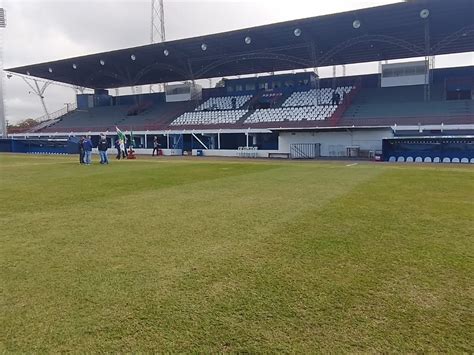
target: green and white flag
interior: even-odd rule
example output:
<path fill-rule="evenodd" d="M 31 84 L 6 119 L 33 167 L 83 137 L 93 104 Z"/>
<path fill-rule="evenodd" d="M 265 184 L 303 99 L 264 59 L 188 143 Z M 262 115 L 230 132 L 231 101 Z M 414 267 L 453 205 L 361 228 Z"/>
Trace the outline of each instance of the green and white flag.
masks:
<path fill-rule="evenodd" d="M 116 126 L 116 132 L 118 137 L 120 141 L 126 142 L 126 137 L 124 133 Z"/>
<path fill-rule="evenodd" d="M 132 129 L 130 135 L 130 139 L 129 146 L 133 148 L 134 148 L 134 143 L 133 134 L 133 130 Z"/>

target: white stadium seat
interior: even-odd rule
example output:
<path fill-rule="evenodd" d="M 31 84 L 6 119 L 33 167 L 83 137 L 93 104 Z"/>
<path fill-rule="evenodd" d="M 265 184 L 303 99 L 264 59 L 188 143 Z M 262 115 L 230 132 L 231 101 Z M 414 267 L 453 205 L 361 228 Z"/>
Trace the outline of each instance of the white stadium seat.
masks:
<path fill-rule="evenodd" d="M 224 124 L 234 124 L 246 114 L 248 110 L 228 110 L 226 111 L 201 111 L 187 112 L 183 114 L 173 121 L 171 125 L 175 126 L 182 125 L 201 125 Z"/>
<path fill-rule="evenodd" d="M 247 124 L 279 122 L 323 121 L 331 118 L 337 109 L 337 105 L 331 105 L 333 89 L 329 88 L 324 88 L 300 92 L 294 92 L 283 102 L 282 107 L 266 109 L 257 109 L 243 122 Z M 241 109 L 252 97 L 252 95 L 237 96 L 211 97 L 199 106 L 192 112 L 186 112 L 174 120 L 171 124 L 172 126 L 230 124 L 235 124 L 249 111 Z M 341 98 L 340 103 L 342 103 L 346 94 L 350 93 L 354 87 L 350 86 L 345 86 L 334 89 L 340 94 Z M 282 96 L 282 93 L 264 93 L 262 97 Z M 235 110 L 232 103 L 235 98 Z"/>
<path fill-rule="evenodd" d="M 295 92 L 283 103 L 282 107 L 290 107 L 309 106 L 326 105 L 330 105 L 332 101 L 332 95 L 334 90 L 332 88 L 324 88 L 320 89 L 312 89 L 308 91 Z M 344 87 L 337 87 L 335 90 L 340 95 L 341 99 L 339 105 L 343 103 L 345 95 L 350 93 L 354 87 L 352 86 L 346 86 Z"/>
<path fill-rule="evenodd" d="M 243 95 L 241 96 L 236 96 L 214 97 L 210 98 L 195 109 L 195 111 L 211 110 L 215 109 L 216 110 L 233 110 L 232 104 L 232 100 L 235 99 L 236 101 L 236 109 L 240 108 L 252 98 L 252 95 Z"/>

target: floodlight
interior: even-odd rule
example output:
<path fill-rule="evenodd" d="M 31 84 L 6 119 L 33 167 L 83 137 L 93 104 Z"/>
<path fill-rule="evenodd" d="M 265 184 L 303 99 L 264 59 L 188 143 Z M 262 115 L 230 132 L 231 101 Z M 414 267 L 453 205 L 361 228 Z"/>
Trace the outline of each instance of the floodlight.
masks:
<path fill-rule="evenodd" d="M 72 65 L 72 68 L 76 70 L 77 68 L 77 66 L 74 62 Z"/>
<path fill-rule="evenodd" d="M 49 73 L 52 73 L 53 71 L 53 70 L 50 66 L 48 69 Z"/>
<path fill-rule="evenodd" d="M 163 52 L 165 56 L 168 56 L 169 54 L 169 50 L 165 49 Z"/>
<path fill-rule="evenodd" d="M 207 49 L 207 44 L 203 43 L 201 46 L 202 51 L 206 51 Z"/>
<path fill-rule="evenodd" d="M 130 57 L 132 61 L 135 61 L 136 59 L 136 57 L 133 53 Z"/>
<path fill-rule="evenodd" d="M 248 36 L 244 38 L 246 39 L 244 40 L 247 45 L 251 44 L 252 40 L 252 38 Z"/>
<path fill-rule="evenodd" d="M 5 28 L 6 26 L 6 10 L 5 12 L 4 8 L 0 8 L 0 28 Z"/>
<path fill-rule="evenodd" d="M 297 37 L 301 36 L 302 32 L 303 31 L 299 28 L 296 28 L 294 31 L 294 35 Z"/>
<path fill-rule="evenodd" d="M 431 12 L 427 9 L 424 9 L 420 11 L 420 17 L 423 19 L 427 19 L 429 17 L 430 13 Z"/>
<path fill-rule="evenodd" d="M 361 22 L 358 20 L 354 20 L 353 23 L 353 28 L 355 29 L 359 29 L 361 26 Z"/>
<path fill-rule="evenodd" d="M 102 58 L 100 61 L 100 65 L 104 66 L 105 64 L 105 62 Z"/>

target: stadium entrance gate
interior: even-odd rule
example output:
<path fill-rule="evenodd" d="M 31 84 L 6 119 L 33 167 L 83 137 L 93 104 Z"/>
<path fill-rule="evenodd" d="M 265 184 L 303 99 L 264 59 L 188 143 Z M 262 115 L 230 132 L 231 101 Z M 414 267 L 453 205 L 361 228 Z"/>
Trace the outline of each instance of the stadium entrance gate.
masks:
<path fill-rule="evenodd" d="M 320 143 L 299 143 L 295 144 L 290 144 L 290 158 L 293 159 L 315 159 L 319 157 L 320 157 L 320 147 L 321 147 Z"/>

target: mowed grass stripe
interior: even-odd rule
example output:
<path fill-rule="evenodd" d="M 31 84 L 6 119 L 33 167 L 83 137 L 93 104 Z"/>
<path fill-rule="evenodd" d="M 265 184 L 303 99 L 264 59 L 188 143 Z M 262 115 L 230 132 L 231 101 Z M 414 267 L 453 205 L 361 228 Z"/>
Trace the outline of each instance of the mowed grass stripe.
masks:
<path fill-rule="evenodd" d="M 460 351 L 470 352 L 474 345 L 471 335 L 473 330 L 472 313 L 473 298 L 472 287 L 472 258 L 474 229 L 472 203 L 474 189 L 471 171 L 455 174 L 432 171 L 420 173 L 404 169 L 386 173 L 370 184 L 332 202 L 316 218 L 312 213 L 297 221 L 282 232 L 272 254 L 278 256 L 266 270 L 276 270 L 272 276 L 267 273 L 269 283 L 278 282 L 281 288 L 293 287 L 293 297 L 285 296 L 284 305 L 292 304 L 293 316 L 288 320 L 299 332 L 293 332 L 285 350 L 307 352 L 313 349 L 347 351 Z M 281 336 L 288 336 L 288 325 L 283 321 L 279 328 L 272 325 L 273 342 Z M 422 202 L 417 192 L 422 188 L 435 190 L 437 194 L 427 194 Z M 393 190 L 397 190 L 398 199 L 388 202 Z M 419 179 L 413 179 L 413 172 Z"/>
<path fill-rule="evenodd" d="M 0 207 L 0 213 L 13 214 L 35 212 L 40 205 L 44 209 L 67 208 L 66 199 L 71 204 L 81 201 L 85 203 L 115 197 L 119 195 L 135 194 L 141 191 L 151 191 L 173 186 L 194 183 L 198 181 L 213 180 L 229 176 L 242 175 L 274 168 L 274 165 L 263 166 L 255 165 L 227 164 L 224 168 L 214 164 L 194 164 L 184 162 L 180 164 L 166 163 L 162 164 L 140 163 L 126 161 L 104 166 L 97 165 L 89 166 L 81 166 L 75 163 L 69 165 L 59 164 L 55 166 L 45 165 L 36 165 L 26 172 L 22 170 L 13 172 L 2 173 L 2 180 L 16 182 L 12 184 L 5 183 L 0 186 L 1 199 L 5 201 Z M 49 186 L 45 190 L 45 185 Z"/>
<path fill-rule="evenodd" d="M 63 289 L 67 294 L 70 290 L 69 278 L 84 267 L 86 274 L 91 273 L 86 282 L 101 281 L 104 268 L 109 271 L 106 279 L 117 277 L 134 278 L 134 265 L 141 267 L 144 274 L 155 278 L 162 283 L 170 272 L 169 278 L 180 277 L 184 264 L 185 272 L 189 270 L 188 260 L 199 266 L 200 259 L 212 258 L 213 262 L 225 263 L 229 253 L 254 253 L 252 245 L 269 226 L 277 228 L 281 221 L 285 222 L 289 219 L 286 214 L 306 208 L 305 203 L 315 201 L 318 205 L 333 194 L 337 189 L 338 172 L 331 172 L 328 178 L 334 181 L 334 189 L 326 189 L 315 179 L 311 184 L 318 194 L 312 197 L 304 186 L 300 185 L 297 196 L 291 188 L 299 178 L 313 176 L 314 170 L 305 166 L 303 174 L 297 169 L 286 176 L 280 173 L 261 173 L 257 176 L 237 177 L 197 183 L 187 186 L 182 186 L 134 195 L 109 195 L 117 206 L 116 213 L 118 224 L 112 218 L 102 219 L 103 205 L 94 206 L 90 203 L 65 204 L 64 211 L 56 211 L 54 219 L 48 218 L 50 211 L 34 213 L 35 219 L 31 222 L 13 223 L 20 228 L 28 228 L 27 233 L 23 233 L 27 245 L 15 242 L 16 250 L 4 250 L 9 255 L 16 256 L 17 260 L 36 260 L 36 263 L 25 265 L 23 271 L 32 272 L 38 279 L 37 288 L 29 291 L 38 297 L 44 292 L 43 301 L 49 303 L 48 299 L 62 301 L 50 307 L 69 307 L 63 302 L 64 296 L 50 298 L 51 290 Z M 116 275 L 111 265 L 115 260 L 128 272 Z M 277 205 L 280 211 L 276 214 L 272 211 Z M 229 169 L 229 164 L 224 164 L 222 169 Z M 128 298 L 124 297 L 116 302 L 123 302 Z M 59 314 L 64 317 L 64 309 Z M 189 171 L 194 172 L 192 164 Z M 298 201 L 304 197 L 307 201 Z M 140 305 L 143 300 L 138 297 Z M 15 279 L 20 275 L 13 275 Z"/>
<path fill-rule="evenodd" d="M 338 164 L 279 164 L 275 167 L 240 175 L 221 176 L 213 180 L 196 180 L 182 185 L 137 189 L 136 193 L 104 194 L 101 199 L 68 204 L 53 212 L 49 210 L 9 217 L 11 238 L 3 238 L 2 261 L 2 322 L 6 327 L 1 339 L 5 349 L 13 351 L 128 351 L 293 351 L 422 350 L 457 351 L 472 348 L 466 325 L 454 318 L 464 319 L 471 298 L 465 294 L 469 264 L 465 257 L 469 250 L 469 227 L 469 192 L 471 171 L 462 169 L 454 173 L 392 168 L 385 166 L 363 165 L 347 168 Z M 417 191 L 427 184 L 440 194 L 420 203 Z M 433 208 L 433 200 L 447 200 L 451 209 Z M 432 323 L 421 324 L 435 310 L 441 313 Z M 450 293 L 448 286 L 461 299 L 445 302 Z M 433 246 L 426 235 L 432 228 L 437 240 Z M 447 272 L 437 275 L 439 268 L 435 263 L 440 259 Z M 450 227 L 447 223 L 457 211 L 458 222 Z M 410 227 L 417 216 L 424 222 L 421 226 Z M 460 241 L 454 244 L 446 234 L 448 230 Z M 394 188 L 401 197 L 390 203 Z M 197 164 L 187 162 L 191 176 Z M 211 163 L 228 170 L 228 163 Z M 28 234 L 19 229 L 19 224 L 26 225 Z M 105 211 L 101 202 L 114 208 Z"/>

